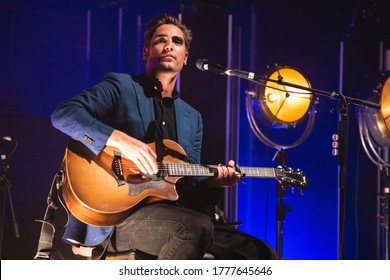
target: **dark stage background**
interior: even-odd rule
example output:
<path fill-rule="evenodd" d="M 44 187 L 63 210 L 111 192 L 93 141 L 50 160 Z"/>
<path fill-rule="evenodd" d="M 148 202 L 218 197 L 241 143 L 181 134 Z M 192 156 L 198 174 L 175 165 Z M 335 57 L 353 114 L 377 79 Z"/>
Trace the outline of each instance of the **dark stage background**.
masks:
<path fill-rule="evenodd" d="M 0 4 L 0 136 L 10 136 L 18 142 L 17 150 L 10 157 L 15 141 L 4 141 L 0 144 L 9 164 L 8 177 L 11 183 L 12 207 L 8 195 L 8 186 L 2 185 L 3 225 L 1 259 L 33 259 L 36 253 L 41 224 L 34 220 L 42 219 L 46 208 L 46 199 L 53 177 L 59 169 L 68 138 L 50 126 L 50 114 L 61 101 L 78 93 L 84 88 L 98 82 L 104 73 L 115 71 L 136 73 L 144 70 L 141 58 L 142 44 L 142 30 L 152 16 L 164 12 L 183 16 L 183 21 L 193 29 L 194 41 L 190 54 L 189 64 L 181 74 L 182 97 L 203 114 L 205 128 L 203 156 L 204 163 L 220 163 L 232 155 L 241 166 L 274 167 L 275 149 L 268 147 L 256 138 L 248 123 L 245 105 L 245 92 L 251 85 L 246 81 L 199 71 L 195 65 L 197 59 L 202 58 L 262 75 L 277 65 L 293 67 L 305 75 L 313 88 L 329 91 L 342 90 L 345 95 L 368 100 L 380 77 L 380 46 L 390 49 L 390 3 L 384 0 L 280 1 L 189 1 L 71 0 L 51 1 L 3 0 Z M 332 135 L 338 132 L 338 101 L 324 96 L 317 96 L 316 118 L 313 130 L 307 140 L 299 146 L 288 150 L 288 166 L 301 169 L 307 174 L 310 183 L 303 196 L 287 188 L 284 204 L 290 206 L 283 224 L 283 259 L 339 259 L 338 200 L 338 158 L 332 155 Z M 377 167 L 367 158 L 359 140 L 356 107 L 351 103 L 349 113 L 348 162 L 346 192 L 345 259 L 383 259 L 377 236 Z M 226 208 L 229 219 L 243 222 L 238 229 L 262 239 L 276 249 L 276 181 L 269 179 L 248 179 L 227 193 Z M 61 208 L 58 212 L 56 237 L 53 258 L 75 258 L 60 240 L 65 222 L 65 213 Z M 294 132 L 279 130 L 283 141 L 289 142 L 301 127 Z M 11 208 L 19 228 L 20 238 L 15 237 Z M 225 94 L 231 85 L 233 94 Z M 265 127 L 267 133 L 273 133 L 271 128 Z"/>

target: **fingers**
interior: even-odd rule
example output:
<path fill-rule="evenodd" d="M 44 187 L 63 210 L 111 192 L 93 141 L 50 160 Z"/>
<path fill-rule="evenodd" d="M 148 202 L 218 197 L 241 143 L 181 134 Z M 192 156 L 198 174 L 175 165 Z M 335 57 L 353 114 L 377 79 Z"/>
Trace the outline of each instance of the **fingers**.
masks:
<path fill-rule="evenodd" d="M 235 161 L 231 160 L 229 160 L 226 166 L 231 167 L 233 168 L 235 165 Z"/>
<path fill-rule="evenodd" d="M 218 178 L 227 178 L 232 176 L 233 174 L 234 176 L 235 171 L 230 167 L 220 165 L 219 164 L 217 168 L 218 172 Z"/>
<path fill-rule="evenodd" d="M 217 171 L 218 169 L 218 174 L 217 178 L 220 179 L 226 178 L 228 173 L 227 170 L 228 169 L 221 164 L 218 164 Z"/>
<path fill-rule="evenodd" d="M 157 156 L 155 152 L 148 146 L 147 145 L 147 149 L 141 151 L 142 159 L 141 164 L 142 162 L 143 167 L 145 170 L 145 172 L 141 170 L 144 174 L 156 174 L 158 171 L 157 163 L 156 160 Z"/>
<path fill-rule="evenodd" d="M 218 175 L 217 180 L 219 181 L 219 185 L 226 185 L 230 186 L 234 184 L 238 181 L 240 180 L 240 173 L 235 171 L 233 168 L 235 164 L 234 161 L 229 161 L 227 165 L 226 166 L 218 165 L 217 169 L 218 171 Z"/>
<path fill-rule="evenodd" d="M 157 156 L 154 150 L 148 145 L 139 140 L 128 135 L 120 131 L 115 130 L 111 135 L 106 144 L 110 146 L 116 147 L 120 150 L 124 157 L 131 161 L 137 167 L 140 172 L 144 174 L 148 174 L 152 175 L 158 173 L 158 167 L 156 162 Z"/>
<path fill-rule="evenodd" d="M 146 174 L 150 174 L 150 175 L 158 173 L 158 169 L 156 160 L 157 156 L 155 153 L 149 146 L 145 145 L 140 145 L 139 147 L 135 148 L 131 154 L 130 158 L 136 166 L 137 166 L 141 173 Z"/>

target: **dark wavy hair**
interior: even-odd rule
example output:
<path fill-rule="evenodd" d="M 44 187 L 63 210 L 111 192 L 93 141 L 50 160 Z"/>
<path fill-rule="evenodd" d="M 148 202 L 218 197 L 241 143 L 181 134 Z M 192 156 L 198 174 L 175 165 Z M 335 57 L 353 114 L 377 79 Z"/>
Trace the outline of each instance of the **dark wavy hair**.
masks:
<path fill-rule="evenodd" d="M 183 32 L 186 49 L 188 52 L 192 39 L 192 37 L 191 30 L 177 18 L 168 14 L 161 14 L 152 18 L 147 25 L 146 29 L 144 33 L 144 47 L 148 47 L 155 31 L 159 26 L 166 24 L 170 24 L 174 25 L 180 29 Z"/>

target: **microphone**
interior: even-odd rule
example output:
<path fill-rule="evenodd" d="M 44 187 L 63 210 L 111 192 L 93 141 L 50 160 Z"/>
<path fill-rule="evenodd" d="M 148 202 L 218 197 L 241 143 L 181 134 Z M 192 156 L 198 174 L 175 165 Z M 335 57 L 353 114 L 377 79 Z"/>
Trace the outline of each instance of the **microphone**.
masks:
<path fill-rule="evenodd" d="M 1 136 L 1 138 L 0 139 L 4 141 L 12 141 L 12 137 L 8 136 Z"/>
<path fill-rule="evenodd" d="M 198 59 L 196 62 L 196 64 L 197 68 L 203 71 L 211 71 L 220 74 L 227 74 L 228 76 L 227 70 L 228 72 L 228 69 L 219 64 L 217 64 L 209 63 L 207 59 Z"/>
<path fill-rule="evenodd" d="M 197 59 L 196 64 L 197 68 L 203 71 L 211 71 L 220 74 L 224 74 L 230 76 L 237 76 L 242 78 L 247 79 L 253 80 L 255 78 L 255 74 L 251 72 L 247 72 L 239 70 L 231 69 L 229 69 L 219 64 L 209 63 L 207 59 Z"/>

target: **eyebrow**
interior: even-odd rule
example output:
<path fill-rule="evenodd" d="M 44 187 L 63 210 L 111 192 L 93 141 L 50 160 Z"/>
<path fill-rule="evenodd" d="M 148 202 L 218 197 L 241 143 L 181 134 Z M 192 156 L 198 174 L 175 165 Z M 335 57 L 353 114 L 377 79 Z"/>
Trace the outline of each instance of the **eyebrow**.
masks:
<path fill-rule="evenodd" d="M 155 37 L 166 37 L 169 35 L 162 33 L 160 34 L 155 35 Z"/>

